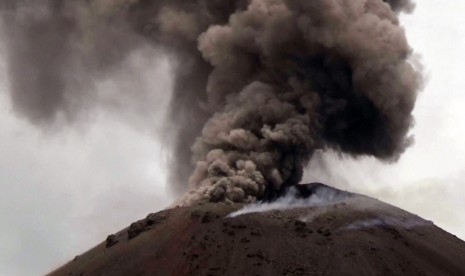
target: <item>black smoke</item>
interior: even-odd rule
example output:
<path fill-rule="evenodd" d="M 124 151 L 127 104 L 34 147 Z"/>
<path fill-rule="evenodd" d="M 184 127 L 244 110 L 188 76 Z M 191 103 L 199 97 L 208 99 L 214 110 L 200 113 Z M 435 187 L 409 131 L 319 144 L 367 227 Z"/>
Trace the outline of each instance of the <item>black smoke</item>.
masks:
<path fill-rule="evenodd" d="M 415 5 L 407 0 L 194 0 L 190 1 L 172 0 L 90 0 L 84 1 L 21 0 L 3 2 L 1 12 L 6 39 L 11 88 L 10 95 L 16 112 L 38 126 L 76 121 L 82 111 L 99 104 L 100 99 L 95 92 L 95 83 L 120 67 L 131 53 L 145 47 L 155 48 L 154 55 L 170 58 L 174 77 L 174 87 L 169 111 L 166 117 L 166 141 L 173 148 L 171 182 L 180 191 L 190 190 L 178 203 L 185 204 L 200 201 L 225 201 L 246 202 L 253 201 L 267 193 L 299 182 L 304 168 L 315 150 L 329 148 L 354 156 L 369 155 L 388 161 L 397 160 L 413 140 L 407 134 L 413 123 L 412 113 L 421 79 L 419 74 L 409 61 L 412 52 L 398 18 L 399 11 L 411 12 Z"/>

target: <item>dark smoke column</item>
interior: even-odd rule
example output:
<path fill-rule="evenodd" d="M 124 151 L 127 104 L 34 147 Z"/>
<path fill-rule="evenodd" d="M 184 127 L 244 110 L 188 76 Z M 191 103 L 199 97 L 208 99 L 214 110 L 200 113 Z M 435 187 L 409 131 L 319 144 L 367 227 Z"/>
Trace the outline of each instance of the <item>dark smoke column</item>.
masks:
<path fill-rule="evenodd" d="M 407 42 L 403 28 L 399 26 L 398 12 L 411 12 L 414 7 L 410 0 L 117 0 L 80 0 L 72 1 L 50 0 L 4 0 L 0 5 L 0 13 L 5 33 L 11 89 L 10 94 L 14 111 L 39 127 L 72 123 L 93 108 L 103 108 L 116 102 L 122 110 L 128 99 L 145 107 L 147 98 L 135 82 L 128 93 L 110 92 L 103 97 L 97 93 L 97 85 L 125 66 L 125 61 L 141 49 L 151 48 L 151 54 L 170 57 L 174 78 L 174 89 L 167 119 L 167 139 L 173 148 L 171 181 L 178 191 L 185 192 L 187 181 L 191 190 L 177 203 L 184 205 L 199 201 L 221 201 L 250 202 L 300 181 L 303 169 L 316 149 L 330 148 L 352 156 L 369 155 L 388 161 L 397 160 L 413 140 L 407 135 L 413 121 L 412 112 L 421 80 L 420 75 L 409 62 L 412 52 Z M 138 76 L 138 72 L 128 72 L 128 79 Z"/>
<path fill-rule="evenodd" d="M 246 9 L 235 12 L 226 24 L 210 26 L 199 38 L 199 50 L 213 68 L 208 80 L 207 91 L 209 102 L 216 111 L 205 125 L 193 148 L 196 169 L 189 182 L 192 191 L 183 198 L 182 205 L 197 201 L 218 201 L 251 202 L 273 190 L 277 190 L 300 181 L 304 167 L 316 149 L 332 148 L 351 155 L 371 155 L 384 160 L 396 160 L 411 142 L 407 133 L 412 124 L 412 113 L 419 84 L 419 75 L 408 61 L 411 53 L 404 31 L 399 25 L 396 10 L 413 7 L 410 3 L 398 1 L 389 3 L 378 0 L 316 0 L 312 1 L 290 0 L 252 0 Z"/>

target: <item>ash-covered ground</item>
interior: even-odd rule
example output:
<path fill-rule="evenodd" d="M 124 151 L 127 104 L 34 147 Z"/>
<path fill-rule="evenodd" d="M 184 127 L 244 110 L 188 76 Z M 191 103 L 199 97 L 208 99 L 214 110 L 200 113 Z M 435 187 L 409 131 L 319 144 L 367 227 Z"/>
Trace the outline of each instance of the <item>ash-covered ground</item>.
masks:
<path fill-rule="evenodd" d="M 465 242 L 437 227 L 431 222 L 375 199 L 334 189 L 323 184 L 304 186 L 270 202 L 265 202 L 248 205 L 232 203 L 209 203 L 175 208 L 152 214 L 117 233 L 111 235 L 103 242 L 49 275 L 55 276 L 62 275 L 297 275 L 465 275 Z"/>

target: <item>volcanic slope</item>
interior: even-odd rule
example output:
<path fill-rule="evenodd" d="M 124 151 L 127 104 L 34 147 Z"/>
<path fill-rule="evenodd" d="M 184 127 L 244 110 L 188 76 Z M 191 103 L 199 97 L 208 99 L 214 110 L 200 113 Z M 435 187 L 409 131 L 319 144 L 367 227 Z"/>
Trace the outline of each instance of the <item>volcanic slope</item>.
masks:
<path fill-rule="evenodd" d="M 213 203 L 175 208 L 148 215 L 145 219 L 134 223 L 128 228 L 108 237 L 105 241 L 48 275 L 190 275 L 350 275 L 465 275 L 465 242 L 437 227 L 431 222 L 375 199 L 360 195 L 343 192 L 323 185 L 313 189 L 306 199 L 296 199 L 294 195 L 278 199 L 273 202 L 246 206 L 237 204 Z"/>

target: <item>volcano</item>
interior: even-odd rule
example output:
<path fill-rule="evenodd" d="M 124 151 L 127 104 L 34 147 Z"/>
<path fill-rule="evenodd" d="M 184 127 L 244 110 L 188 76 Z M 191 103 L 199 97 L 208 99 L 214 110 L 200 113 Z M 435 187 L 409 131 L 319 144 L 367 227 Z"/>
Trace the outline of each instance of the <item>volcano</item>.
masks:
<path fill-rule="evenodd" d="M 209 203 L 169 209 L 153 214 L 110 236 L 100 244 L 50 274 L 51 276 L 70 275 L 264 275 L 465 275 L 465 242 L 437 227 L 431 222 L 405 211 L 372 198 L 339 190 L 318 183 L 302 185 L 273 200 L 249 205 L 230 203 Z"/>

